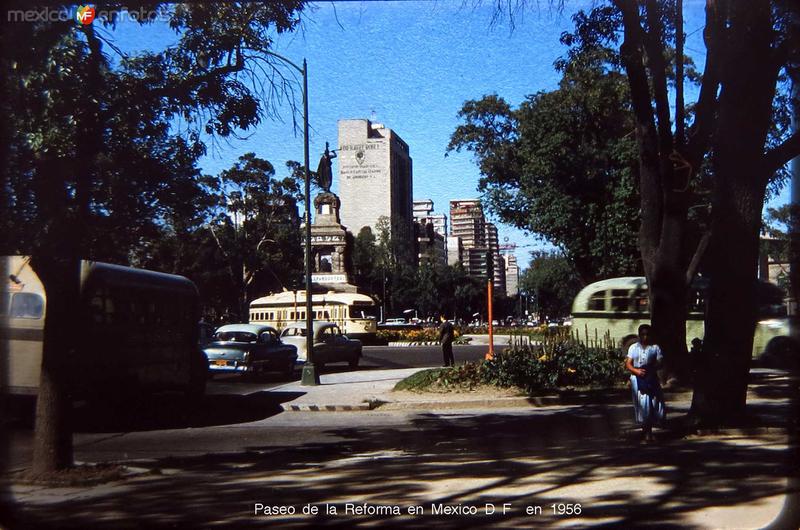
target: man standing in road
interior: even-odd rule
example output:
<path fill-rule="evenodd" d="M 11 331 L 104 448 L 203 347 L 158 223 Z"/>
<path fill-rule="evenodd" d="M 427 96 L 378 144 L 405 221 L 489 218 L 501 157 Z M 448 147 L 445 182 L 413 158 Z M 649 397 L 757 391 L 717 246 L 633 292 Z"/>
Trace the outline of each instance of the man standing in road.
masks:
<path fill-rule="evenodd" d="M 454 329 L 452 323 L 446 320 L 444 316 L 440 316 L 441 325 L 439 331 L 439 339 L 442 345 L 443 359 L 443 366 L 447 367 L 455 365 L 453 354 L 452 345 L 454 338 Z"/>

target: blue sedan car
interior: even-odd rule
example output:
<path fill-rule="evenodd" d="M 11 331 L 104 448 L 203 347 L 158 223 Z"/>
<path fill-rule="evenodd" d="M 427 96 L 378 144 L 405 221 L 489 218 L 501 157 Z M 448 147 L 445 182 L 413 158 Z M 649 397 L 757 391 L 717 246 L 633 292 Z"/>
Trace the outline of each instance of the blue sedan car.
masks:
<path fill-rule="evenodd" d="M 283 372 L 290 376 L 294 375 L 295 365 L 298 356 L 296 347 L 281 341 L 276 330 L 270 326 L 251 324 L 229 324 L 217 329 L 210 343 L 203 349 L 208 359 L 209 373 L 256 373 L 272 371 Z"/>

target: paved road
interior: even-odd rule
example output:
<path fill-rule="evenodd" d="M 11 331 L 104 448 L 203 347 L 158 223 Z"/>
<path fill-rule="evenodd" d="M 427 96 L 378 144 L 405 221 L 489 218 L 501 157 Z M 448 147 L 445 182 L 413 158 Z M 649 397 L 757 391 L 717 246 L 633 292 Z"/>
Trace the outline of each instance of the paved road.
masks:
<path fill-rule="evenodd" d="M 363 352 L 363 356 L 360 365 L 360 369 L 383 369 L 429 367 L 436 367 L 441 366 L 442 360 L 441 348 L 436 346 L 395 347 L 383 346 L 365 346 Z M 275 373 L 261 376 L 256 379 L 250 378 L 244 378 L 238 375 L 217 376 L 209 383 L 208 393 L 213 395 L 226 394 L 239 394 L 243 395 L 276 387 L 286 383 L 290 380 L 284 375 Z M 487 346 L 454 346 L 454 356 L 457 363 L 483 359 L 487 350 Z M 329 373 L 349 369 L 344 362 L 327 366 L 322 373 Z M 300 379 L 298 374 L 294 379 Z"/>
<path fill-rule="evenodd" d="M 180 397 L 162 396 L 142 401 L 94 405 L 82 404 L 76 408 L 76 459 L 91 461 L 132 457 L 141 449 L 145 455 L 153 448 L 162 450 L 166 447 L 184 446 L 188 442 L 201 452 L 219 448 L 214 439 L 226 440 L 231 432 L 242 434 L 239 429 L 229 430 L 231 425 L 248 424 L 274 416 L 281 411 L 280 404 L 298 397 L 288 392 L 270 391 L 291 381 L 283 374 L 275 373 L 256 377 L 242 377 L 238 375 L 217 376 L 209 382 L 204 403 L 199 407 L 187 407 Z M 439 346 L 407 347 L 365 346 L 360 370 L 387 368 L 434 367 L 441 365 L 441 351 Z M 24 466 L 30 457 L 30 445 L 32 438 L 32 405 L 26 401 L 20 406 L 22 419 L 5 426 L 11 440 L 11 467 Z M 457 362 L 482 359 L 486 350 L 486 346 L 456 346 L 453 351 Z M 109 438 L 119 439 L 111 454 L 82 451 L 82 447 L 97 447 L 98 440 Z M 169 441 L 169 435 L 162 432 L 187 427 L 195 429 L 188 434 L 189 442 Z M 324 373 L 350 370 L 345 363 L 326 366 Z M 213 429 L 200 431 L 203 427 L 220 427 L 219 432 Z M 111 433 L 135 433 L 134 437 Z"/>

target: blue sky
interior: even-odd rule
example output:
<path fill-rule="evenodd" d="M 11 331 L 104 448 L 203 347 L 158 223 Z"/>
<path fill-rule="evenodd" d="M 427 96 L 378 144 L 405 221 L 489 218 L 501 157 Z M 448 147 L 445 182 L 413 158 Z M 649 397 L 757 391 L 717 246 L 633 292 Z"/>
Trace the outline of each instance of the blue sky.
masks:
<path fill-rule="evenodd" d="M 274 50 L 300 64 L 305 57 L 309 64 L 310 138 L 311 165 L 314 169 L 326 142 L 337 145 L 337 120 L 348 118 L 368 118 L 392 128 L 408 143 L 414 166 L 414 199 L 433 198 L 437 212 L 448 214 L 450 199 L 477 197 L 478 170 L 468 152 L 444 154 L 450 136 L 459 123 L 457 114 L 464 101 L 495 92 L 515 106 L 528 94 L 557 87 L 558 78 L 552 63 L 566 51 L 559 41 L 560 33 L 572 29 L 571 15 L 580 8 L 588 8 L 593 3 L 568 0 L 562 13 L 548 9 L 546 0 L 516 17 L 513 32 L 506 16 L 493 25 L 493 2 L 444 1 L 339 2 L 314 4 L 305 10 L 301 32 L 275 37 Z M 243 138 L 216 145 L 200 163 L 206 173 L 214 174 L 229 167 L 241 154 L 251 151 L 272 162 L 281 176 L 286 160 L 303 161 L 303 135 L 293 130 L 289 106 L 283 105 L 281 121 L 265 121 Z M 160 48 L 176 38 L 166 26 L 142 29 L 133 24 L 120 24 L 113 38 L 127 49 Z M 704 20 L 703 1 L 685 1 L 687 51 L 701 68 L 703 60 L 702 29 Z M 522 265 L 527 267 L 527 251 L 547 245 L 532 235 L 498 223 L 500 239 L 519 245 L 516 254 Z M 334 164 L 334 192 L 338 185 L 338 167 Z M 773 204 L 787 202 L 787 190 Z"/>

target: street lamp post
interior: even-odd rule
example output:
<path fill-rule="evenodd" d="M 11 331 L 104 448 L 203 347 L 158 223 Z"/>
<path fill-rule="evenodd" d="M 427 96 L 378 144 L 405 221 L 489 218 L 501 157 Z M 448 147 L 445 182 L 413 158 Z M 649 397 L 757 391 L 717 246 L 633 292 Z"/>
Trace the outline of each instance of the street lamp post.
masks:
<path fill-rule="evenodd" d="M 300 72 L 303 77 L 303 112 L 304 146 L 305 222 L 305 283 L 306 305 L 306 344 L 307 360 L 303 367 L 301 384 L 305 386 L 319 385 L 320 381 L 313 362 L 313 325 L 311 279 L 311 242 L 310 185 L 308 99 L 308 72 L 306 59 L 304 59 L 302 68 L 287 58 L 273 52 L 265 51 L 266 54 L 276 57 Z"/>

